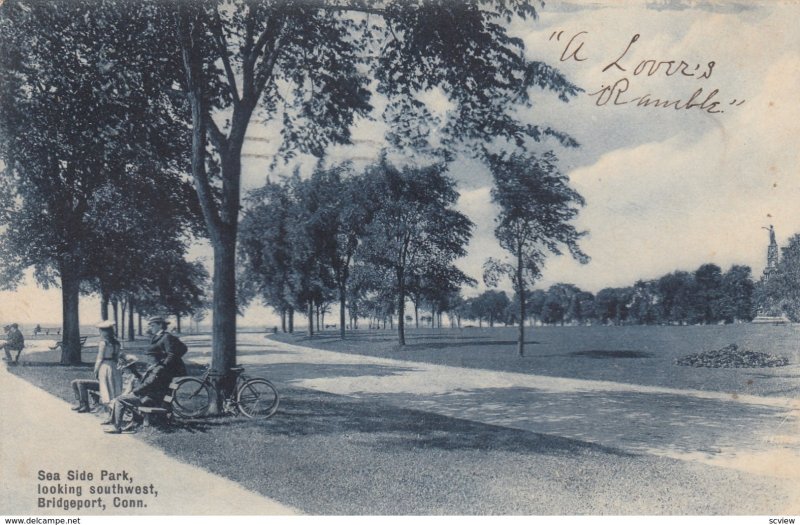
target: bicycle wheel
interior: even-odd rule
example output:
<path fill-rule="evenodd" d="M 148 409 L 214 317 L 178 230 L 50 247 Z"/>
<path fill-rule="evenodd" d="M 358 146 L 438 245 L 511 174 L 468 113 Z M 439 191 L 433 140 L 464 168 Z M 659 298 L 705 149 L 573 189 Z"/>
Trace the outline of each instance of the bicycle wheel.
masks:
<path fill-rule="evenodd" d="M 278 408 L 279 402 L 279 396 L 277 390 L 269 381 L 259 378 L 247 380 L 240 388 L 237 393 L 237 402 L 239 410 L 246 416 L 252 418 L 268 418 L 275 414 Z"/>
<path fill-rule="evenodd" d="M 173 412 L 176 416 L 186 418 L 201 416 L 206 413 L 211 403 L 211 391 L 205 383 L 195 378 L 187 378 L 180 381 L 174 391 L 172 404 Z"/>

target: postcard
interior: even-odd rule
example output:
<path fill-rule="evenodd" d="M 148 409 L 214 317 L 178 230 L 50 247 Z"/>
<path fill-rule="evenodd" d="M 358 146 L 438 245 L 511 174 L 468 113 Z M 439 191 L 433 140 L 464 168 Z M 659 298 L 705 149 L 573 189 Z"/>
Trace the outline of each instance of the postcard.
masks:
<path fill-rule="evenodd" d="M 790 523 L 800 512 L 800 211 L 800 2 L 718 0 L 409 2 L 397 0 L 94 2 L 0 1 L 0 319 L 4 365 L 0 369 L 0 514 L 24 521 L 57 516 L 72 524 L 83 517 L 158 516 L 769 516 L 771 523 Z"/>

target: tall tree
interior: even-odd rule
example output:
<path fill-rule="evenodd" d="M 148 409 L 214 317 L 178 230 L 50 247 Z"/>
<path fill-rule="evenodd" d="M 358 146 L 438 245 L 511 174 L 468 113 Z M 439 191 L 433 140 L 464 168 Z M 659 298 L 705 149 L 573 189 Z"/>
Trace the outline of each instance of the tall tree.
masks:
<path fill-rule="evenodd" d="M 657 288 L 657 282 L 653 281 L 637 280 L 633 287 L 633 298 L 629 307 L 629 315 L 633 322 L 637 324 L 652 324 L 656 322 L 658 318 L 658 310 L 657 305 L 658 301 Z"/>
<path fill-rule="evenodd" d="M 583 233 L 577 230 L 570 222 L 576 217 L 579 207 L 584 205 L 584 199 L 569 186 L 569 179 L 558 170 L 556 156 L 551 152 L 538 156 L 514 153 L 490 156 L 489 164 L 494 178 L 494 186 L 491 193 L 493 202 L 499 206 L 499 214 L 496 220 L 495 235 L 501 246 L 513 256 L 509 262 L 490 258 L 485 266 L 484 280 L 491 285 L 496 285 L 502 275 L 511 279 L 515 294 L 521 298 L 527 297 L 526 291 L 540 277 L 543 264 L 548 253 L 559 255 L 564 247 L 578 262 L 585 263 L 590 259 L 579 249 L 578 242 Z M 524 357 L 524 320 L 527 316 L 525 301 L 521 299 L 519 306 L 518 352 L 520 357 Z"/>
<path fill-rule="evenodd" d="M 487 290 L 474 299 L 475 313 L 488 321 L 490 327 L 494 327 L 495 321 L 501 321 L 505 323 L 506 319 L 506 315 L 510 302 L 508 297 L 504 291 Z"/>
<path fill-rule="evenodd" d="M 694 322 L 699 316 L 694 299 L 695 291 L 694 275 L 684 271 L 676 271 L 658 278 L 657 289 L 660 300 L 658 305 L 660 310 L 659 317 L 664 321 L 681 325 Z"/>
<path fill-rule="evenodd" d="M 616 325 L 620 325 L 628 320 L 629 312 L 629 307 L 633 298 L 633 289 L 628 287 L 623 288 L 606 288 L 599 291 L 595 298 L 595 315 L 600 321 L 605 323 L 610 322 Z"/>
<path fill-rule="evenodd" d="M 751 267 L 742 265 L 734 265 L 722 276 L 722 296 L 719 315 L 726 323 L 732 323 L 736 321 L 751 321 L 754 315 L 753 308 L 753 298 L 754 284 L 751 277 Z"/>
<path fill-rule="evenodd" d="M 711 324 L 717 322 L 720 318 L 720 301 L 722 297 L 722 271 L 720 267 L 715 264 L 709 263 L 700 266 L 694 273 L 695 285 L 695 304 L 697 309 L 700 314 L 702 323 L 707 324 Z"/>
<path fill-rule="evenodd" d="M 43 285 L 61 284 L 63 308 L 63 364 L 80 362 L 78 299 L 82 282 L 107 277 L 94 261 L 105 250 L 114 250 L 107 242 L 108 231 L 121 229 L 113 212 L 105 216 L 97 215 L 117 188 L 142 188 L 139 198 L 151 198 L 149 179 L 156 178 L 159 189 L 174 188 L 172 204 L 177 211 L 191 207 L 176 197 L 186 195 L 180 173 L 188 165 L 182 140 L 188 129 L 164 80 L 178 54 L 153 55 L 172 47 L 164 40 L 166 36 L 153 33 L 151 18 L 132 3 L 82 1 L 49 3 L 8 0 L 0 6 L 0 153 L 5 164 L 4 183 L 11 196 L 2 211 L 2 244 L 8 255 L 2 262 L 5 271 L 18 278 L 20 268 L 34 265 L 37 281 Z M 142 170 L 143 159 L 149 159 L 149 169 Z"/>
<path fill-rule="evenodd" d="M 264 187 L 254 190 L 249 194 L 240 227 L 241 233 L 238 249 L 239 253 L 239 292 L 237 296 L 240 306 L 244 306 L 255 297 L 260 297 L 265 306 L 270 306 L 284 317 L 293 310 L 290 275 L 292 254 L 290 234 L 290 217 L 292 202 L 288 184 L 268 181 Z"/>
<path fill-rule="evenodd" d="M 392 279 L 391 288 L 395 292 L 398 321 L 398 344 L 405 345 L 405 304 L 408 294 L 407 284 L 409 276 L 425 274 L 429 268 L 450 268 L 452 261 L 463 255 L 474 225 L 465 215 L 453 209 L 458 197 L 453 180 L 446 176 L 444 166 L 436 165 L 423 168 L 396 168 L 384 158 L 368 172 L 370 183 L 375 185 L 370 194 L 380 196 L 380 202 L 359 253 L 365 261 L 391 272 Z"/>
<path fill-rule="evenodd" d="M 523 41 L 507 34 L 508 23 L 513 19 L 536 18 L 536 10 L 528 1 L 472 0 L 462 2 L 375 0 L 332 2 L 321 0 L 288 0 L 280 2 L 210 0 L 176 3 L 175 22 L 183 59 L 183 83 L 192 112 L 192 170 L 214 251 L 214 305 L 213 368 L 223 374 L 235 363 L 235 252 L 240 195 L 242 145 L 250 122 L 259 104 L 265 118 L 275 118 L 283 124 L 280 151 L 288 156 L 300 151 L 322 156 L 329 143 L 350 143 L 350 129 L 355 117 L 370 114 L 370 88 L 387 97 L 383 117 L 391 126 L 390 140 L 401 146 L 423 147 L 434 131 L 445 146 L 464 141 L 485 142 L 499 137 L 518 142 L 550 135 L 569 142 L 562 133 L 517 120 L 518 108 L 531 105 L 530 88 L 534 86 L 556 92 L 564 101 L 579 90 L 549 65 L 526 60 Z M 453 106 L 439 126 L 431 126 L 432 113 L 417 95 L 438 87 Z M 207 169 L 208 141 L 220 163 L 218 177 Z"/>

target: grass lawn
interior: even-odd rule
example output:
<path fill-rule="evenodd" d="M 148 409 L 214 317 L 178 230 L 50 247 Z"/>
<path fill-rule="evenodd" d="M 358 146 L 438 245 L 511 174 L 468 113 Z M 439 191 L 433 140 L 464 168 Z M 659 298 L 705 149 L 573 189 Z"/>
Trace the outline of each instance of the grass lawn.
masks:
<path fill-rule="evenodd" d="M 303 332 L 273 336 L 278 340 L 325 350 L 471 368 L 619 382 L 686 389 L 695 389 L 758 395 L 795 397 L 800 394 L 800 346 L 798 342 L 800 326 L 782 326 L 740 324 L 724 326 L 642 326 L 536 327 L 526 329 L 527 341 L 524 358 L 517 357 L 516 328 L 409 329 L 406 334 L 407 346 L 398 347 L 396 333 L 388 330 L 366 330 L 348 331 L 346 340 L 340 340 L 337 331 L 325 331 L 310 338 Z M 790 366 L 771 368 L 716 369 L 679 366 L 672 364 L 675 359 L 690 354 L 718 349 L 732 343 L 749 350 L 787 356 Z"/>

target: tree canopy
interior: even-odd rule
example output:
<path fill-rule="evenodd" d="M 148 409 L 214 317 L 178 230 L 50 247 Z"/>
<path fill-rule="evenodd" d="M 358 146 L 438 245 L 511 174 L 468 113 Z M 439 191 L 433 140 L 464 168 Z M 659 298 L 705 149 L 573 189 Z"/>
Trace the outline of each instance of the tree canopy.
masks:
<path fill-rule="evenodd" d="M 5 162 L 2 221 L 3 270 L 8 282 L 15 283 L 24 267 L 33 266 L 37 280 L 43 285 L 61 283 L 64 319 L 64 363 L 80 362 L 78 299 L 82 283 L 93 282 L 99 287 L 128 287 L 130 277 L 142 275 L 133 267 L 146 250 L 143 233 L 159 227 L 161 236 L 178 238 L 195 227 L 191 212 L 198 209 L 193 191 L 182 174 L 188 168 L 186 115 L 176 110 L 174 94 L 165 88 L 160 76 L 170 68 L 169 55 L 154 61 L 153 50 L 162 48 L 150 30 L 150 20 L 129 3 L 79 1 L 58 3 L 9 1 L 0 5 L 0 154 Z"/>
<path fill-rule="evenodd" d="M 571 222 L 577 215 L 580 206 L 584 205 L 584 199 L 569 186 L 568 178 L 559 171 L 556 158 L 552 151 L 539 156 L 518 154 L 490 156 L 489 164 L 494 178 L 494 186 L 491 193 L 493 202 L 499 206 L 499 214 L 496 220 L 495 235 L 501 247 L 510 253 L 511 261 L 490 259 L 485 266 L 484 280 L 491 285 L 496 285 L 500 276 L 510 277 L 517 298 L 525 298 L 527 289 L 539 278 L 547 254 L 560 255 L 562 249 L 566 248 L 576 260 L 586 264 L 588 258 L 577 245 L 583 233 L 578 231 Z M 524 300 L 519 300 L 519 321 L 518 354 L 524 356 L 524 322 L 526 315 Z"/>

